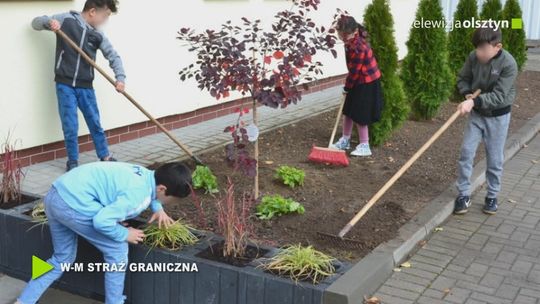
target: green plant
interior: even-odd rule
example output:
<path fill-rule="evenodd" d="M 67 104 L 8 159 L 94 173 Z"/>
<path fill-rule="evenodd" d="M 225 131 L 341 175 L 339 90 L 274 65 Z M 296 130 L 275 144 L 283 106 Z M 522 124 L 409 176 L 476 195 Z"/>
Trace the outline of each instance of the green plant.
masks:
<path fill-rule="evenodd" d="M 201 189 L 201 188 L 205 189 L 206 193 L 219 193 L 218 187 L 217 178 L 208 167 L 204 166 L 198 165 L 192 174 L 192 180 L 194 189 Z"/>
<path fill-rule="evenodd" d="M 500 0 L 486 0 L 482 6 L 482 9 L 480 14 L 480 18 L 483 20 L 502 20 L 502 5 Z"/>
<path fill-rule="evenodd" d="M 276 171 L 275 178 L 279 179 L 282 183 L 294 189 L 296 186 L 303 186 L 305 175 L 304 171 L 293 167 L 287 166 L 280 166 Z"/>
<path fill-rule="evenodd" d="M 30 213 L 31 218 L 32 218 L 31 222 L 36 224 L 31 227 L 28 230 L 41 226 L 43 228 L 44 226 L 48 221 L 47 217 L 45 213 L 45 206 L 43 200 L 40 200 L 33 208 Z"/>
<path fill-rule="evenodd" d="M 168 226 L 162 226 L 160 227 L 156 224 L 150 224 L 142 228 L 145 235 L 144 243 L 152 249 L 157 248 L 164 248 L 172 250 L 178 250 L 187 245 L 194 245 L 198 240 L 197 236 L 192 233 L 190 229 L 192 229 L 189 225 L 185 224 L 178 220 Z"/>
<path fill-rule="evenodd" d="M 293 213 L 304 214 L 305 208 L 299 203 L 290 198 L 286 199 L 280 195 L 275 195 L 273 196 L 264 196 L 260 204 L 256 206 L 257 211 L 256 214 L 259 219 L 267 220 L 272 218 L 275 216 L 280 216 L 284 214 Z"/>
<path fill-rule="evenodd" d="M 442 103 L 448 99 L 451 89 L 451 82 L 452 76 L 448 64 L 446 33 L 444 26 L 432 27 L 426 27 L 418 26 L 419 23 L 431 22 L 440 24 L 444 18 L 439 0 L 421 0 L 410 33 L 407 43 L 408 52 L 403 61 L 401 76 L 407 97 L 412 106 L 412 112 L 415 119 L 431 119 L 436 115 Z"/>
<path fill-rule="evenodd" d="M 35 222 L 40 224 L 44 224 L 47 222 L 47 218 L 45 212 L 45 206 L 43 201 L 39 201 L 33 208 L 31 212 L 32 222 Z"/>
<path fill-rule="evenodd" d="M 21 182 L 24 175 L 20 164 L 16 159 L 16 153 L 15 148 L 17 141 L 12 142 L 11 137 L 11 133 L 8 132 L 8 134 L 2 144 L 1 150 L 2 154 L 1 156 L 2 160 L 0 166 L 2 178 L 0 185 L 0 204 L 11 202 L 20 202 L 22 198 L 21 189 Z"/>
<path fill-rule="evenodd" d="M 506 0 L 502 14 L 502 19 L 508 21 L 509 27 L 502 28 L 503 41 L 503 45 L 508 52 L 515 58 L 519 70 L 521 70 L 527 59 L 527 54 L 526 37 L 523 24 L 521 24 L 521 28 L 512 28 L 513 20 L 511 19 L 520 19 L 522 22 L 522 11 L 519 2 L 515 0 Z"/>
<path fill-rule="evenodd" d="M 297 283 L 301 280 L 311 280 L 315 285 L 323 279 L 335 273 L 335 268 L 332 263 L 336 260 L 334 258 L 319 251 L 315 250 L 312 246 L 304 247 L 300 245 L 293 245 L 279 251 L 274 257 L 270 258 L 268 263 L 263 264 L 263 268 L 269 271 L 282 275 L 287 275 L 294 281 Z"/>
<path fill-rule="evenodd" d="M 373 0 L 373 2 L 367 7 L 363 18 L 365 26 L 369 34 L 369 41 L 376 57 L 382 75 L 381 82 L 385 104 L 382 112 L 380 121 L 370 126 L 370 141 L 372 145 L 380 145 L 386 141 L 395 129 L 399 128 L 408 117 L 410 111 L 410 107 L 406 100 L 402 82 L 397 75 L 398 67 L 398 50 L 394 35 L 394 21 L 391 12 L 388 0 Z"/>
<path fill-rule="evenodd" d="M 472 20 L 472 18 L 477 18 L 477 11 L 478 9 L 476 0 L 460 0 L 453 17 L 454 27 L 448 34 L 448 55 L 449 65 L 452 75 L 452 82 L 454 89 L 452 95 L 452 100 L 462 101 L 463 98 L 457 89 L 456 83 L 457 81 L 457 76 L 470 52 L 474 50 L 474 46 L 472 43 L 472 36 L 474 31 L 474 27 L 464 27 L 460 25 L 466 20 Z"/>

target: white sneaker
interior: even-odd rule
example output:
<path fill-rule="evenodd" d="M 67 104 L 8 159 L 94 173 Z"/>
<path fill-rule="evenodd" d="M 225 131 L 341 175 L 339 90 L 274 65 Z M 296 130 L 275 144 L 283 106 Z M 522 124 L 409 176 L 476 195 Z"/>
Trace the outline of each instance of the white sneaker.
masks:
<path fill-rule="evenodd" d="M 346 150 L 350 149 L 350 139 L 347 139 L 343 137 L 341 137 L 338 141 L 331 146 L 331 148 L 339 150 Z"/>
<path fill-rule="evenodd" d="M 361 156 L 359 157 L 371 156 L 372 154 L 369 144 L 365 143 L 361 144 L 360 143 L 352 153 L 351 151 L 351 156 Z"/>

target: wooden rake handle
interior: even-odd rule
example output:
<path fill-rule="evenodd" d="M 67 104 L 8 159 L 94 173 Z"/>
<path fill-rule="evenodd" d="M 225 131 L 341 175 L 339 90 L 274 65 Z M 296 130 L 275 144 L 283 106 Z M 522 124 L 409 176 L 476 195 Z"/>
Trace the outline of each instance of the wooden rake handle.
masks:
<path fill-rule="evenodd" d="M 342 239 L 350 230 L 365 214 L 387 191 L 411 166 L 448 128 L 460 115 L 460 111 L 458 110 L 446 121 L 444 125 L 439 128 L 435 134 L 406 162 L 386 183 L 350 221 L 344 227 L 339 233 L 338 236 Z M 481 93 L 480 88 L 474 92 L 472 99 L 476 97 Z"/>
<path fill-rule="evenodd" d="M 345 101 L 346 99 L 346 95 L 344 94 L 342 94 L 339 110 L 337 116 L 332 133 L 329 143 L 328 148 L 329 148 L 332 146 L 336 133 L 342 113 L 344 106 Z"/>
<path fill-rule="evenodd" d="M 122 94 L 137 108 L 149 119 L 164 133 L 179 147 L 193 159 L 198 164 L 202 164 L 202 161 L 186 146 L 182 143 L 176 138 L 158 121 L 147 111 L 130 95 L 125 91 L 120 93 Z M 70 46 L 74 49 L 91 65 L 110 82 L 114 86 L 116 86 L 116 80 L 109 75 L 99 66 L 71 39 L 61 30 L 58 30 L 54 32 L 62 37 Z"/>

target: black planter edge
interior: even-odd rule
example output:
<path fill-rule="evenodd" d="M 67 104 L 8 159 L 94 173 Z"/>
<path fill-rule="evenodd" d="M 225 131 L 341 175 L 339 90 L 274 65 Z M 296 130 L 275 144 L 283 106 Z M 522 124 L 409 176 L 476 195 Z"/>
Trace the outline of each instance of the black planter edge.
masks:
<path fill-rule="evenodd" d="M 269 251 L 265 255 L 253 261 L 245 267 L 238 267 L 194 256 L 211 245 L 224 239 L 213 232 L 196 230 L 201 237 L 200 241 L 195 245 L 186 247 L 178 251 L 173 251 L 156 248 L 149 252 L 149 248 L 143 245 L 130 245 L 130 252 L 138 252 L 139 256 L 148 255 L 150 260 L 175 259 L 183 261 L 196 263 L 214 274 L 225 272 L 233 272 L 240 276 L 248 278 L 257 278 L 265 288 L 272 288 L 272 293 L 277 294 L 286 286 L 291 303 L 296 303 L 296 298 L 300 297 L 302 301 L 306 301 L 306 295 L 310 303 L 321 304 L 324 292 L 331 284 L 351 268 L 351 264 L 339 261 L 334 264 L 337 268 L 336 274 L 326 278 L 316 285 L 305 282 L 295 283 L 289 279 L 266 272 L 261 267 L 257 267 L 267 258 L 274 256 L 281 249 L 273 247 L 261 246 L 254 243 L 249 243 Z M 7 210 L 0 210 L 0 232 L 10 230 L 12 236 L 15 231 L 20 234 L 27 232 L 31 216 L 24 214 L 43 198 L 32 194 L 26 194 L 37 198 L 33 201 Z M 30 264 L 25 257 L 24 262 L 16 261 L 15 266 L 9 265 L 6 255 L 9 246 L 6 246 L 7 240 L 1 236 L 0 241 L 0 271 L 19 279 L 25 280 L 29 279 Z M 91 288 L 87 290 L 80 290 L 61 280 L 52 286 L 84 297 L 102 300 L 102 295 Z M 25 228 L 19 228 L 7 227 L 9 221 L 24 224 Z M 40 237 L 34 241 L 39 244 Z M 144 221 L 141 217 L 134 220 Z M 32 229 L 40 230 L 40 226 Z M 47 258 L 45 253 L 41 258 Z M 269 303 L 273 300 L 264 300 Z M 22 245 L 26 241 L 20 241 Z M 21 252 L 21 260 L 23 255 Z"/>
<path fill-rule="evenodd" d="M 399 229 L 397 237 L 378 246 L 369 254 L 358 262 L 348 271 L 340 277 L 325 290 L 323 298 L 323 304 L 348 304 L 359 303 L 365 296 L 369 296 L 379 288 L 393 272 L 394 268 L 405 260 L 418 249 L 418 243 L 428 237 L 436 227 L 445 222 L 452 213 L 455 199 L 457 193 L 453 184 L 433 200 L 408 222 Z M 540 113 L 536 115 L 508 138 L 505 147 L 505 163 L 516 155 L 522 147 L 534 138 L 540 131 Z M 471 187 L 474 193 L 485 181 L 486 162 L 484 158 L 474 168 Z"/>

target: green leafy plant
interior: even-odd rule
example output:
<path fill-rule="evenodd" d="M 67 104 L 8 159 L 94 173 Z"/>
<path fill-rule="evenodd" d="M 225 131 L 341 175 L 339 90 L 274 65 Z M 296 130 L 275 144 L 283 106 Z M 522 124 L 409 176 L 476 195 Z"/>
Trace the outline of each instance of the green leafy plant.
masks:
<path fill-rule="evenodd" d="M 275 178 L 279 179 L 282 183 L 294 189 L 296 186 L 303 186 L 305 175 L 304 171 L 293 167 L 287 166 L 280 166 L 276 171 Z"/>
<path fill-rule="evenodd" d="M 280 195 L 276 195 L 272 196 L 263 196 L 261 203 L 257 206 L 257 210 L 256 214 L 259 219 L 267 220 L 272 218 L 275 216 L 280 216 L 284 214 L 294 213 L 295 212 L 299 214 L 304 214 L 305 208 L 299 203 L 289 198 L 285 198 Z"/>
<path fill-rule="evenodd" d="M 266 263 L 262 265 L 263 268 L 274 273 L 288 276 L 297 283 L 302 280 L 310 280 L 313 284 L 317 284 L 323 279 L 335 273 L 335 267 L 333 266 L 334 258 L 319 251 L 315 250 L 312 246 L 304 247 L 300 245 L 293 245 L 283 249 Z"/>
<path fill-rule="evenodd" d="M 412 107 L 412 111 L 414 119 L 432 119 L 437 113 L 439 108 L 449 97 L 452 85 L 451 81 L 452 77 L 448 64 L 446 30 L 443 26 L 426 28 L 428 27 L 415 26 L 418 22 L 427 21 L 440 23 L 444 18 L 439 0 L 421 0 L 410 33 L 407 43 L 408 52 L 403 61 L 401 73 L 401 77 L 403 81 L 406 95 Z"/>
<path fill-rule="evenodd" d="M 503 41 L 503 45 L 506 49 L 515 59 L 519 70 L 521 70 L 527 59 L 527 54 L 526 37 L 523 23 L 521 28 L 512 28 L 512 19 L 522 19 L 522 11 L 519 2 L 516 0 L 507 0 L 502 11 L 502 19 L 508 21 L 509 27 L 505 28 L 502 28 Z"/>
<path fill-rule="evenodd" d="M 497 20 L 501 20 L 502 18 L 502 5 L 500 0 L 486 0 L 482 6 L 482 9 L 480 14 L 480 18 L 483 20 L 490 20 L 488 19 Z"/>
<path fill-rule="evenodd" d="M 456 25 L 448 35 L 448 54 L 449 66 L 453 77 L 452 79 L 454 88 L 451 99 L 457 101 L 462 101 L 463 99 L 456 86 L 457 76 L 470 52 L 474 50 L 474 47 L 472 43 L 472 36 L 474 31 L 474 27 L 468 27 L 456 26 L 466 20 L 472 20 L 472 18 L 477 19 L 477 13 L 478 9 L 476 0 L 460 0 L 453 17 L 453 21 Z"/>
<path fill-rule="evenodd" d="M 403 84 L 397 73 L 398 71 L 398 50 L 394 35 L 394 21 L 391 12 L 388 0 L 373 0 L 373 2 L 367 7 L 363 18 L 365 26 L 369 34 L 368 38 L 377 60 L 382 76 L 380 81 L 383 89 L 383 96 L 385 102 L 380 121 L 370 126 L 370 141 L 372 145 L 377 146 L 382 144 L 389 138 L 393 131 L 400 127 L 404 121 L 408 118 L 410 111 L 410 107 L 406 99 Z"/>
<path fill-rule="evenodd" d="M 197 236 L 192 233 L 190 226 L 178 220 L 173 223 L 172 225 L 159 227 L 157 224 L 150 224 L 144 227 L 143 230 L 145 235 L 144 244 L 148 246 L 152 249 L 157 248 L 164 248 L 172 250 L 178 250 L 187 245 L 194 245 L 198 240 Z"/>
<path fill-rule="evenodd" d="M 194 189 L 205 189 L 206 193 L 219 193 L 218 187 L 217 178 L 208 167 L 198 165 L 192 174 L 192 180 Z"/>

